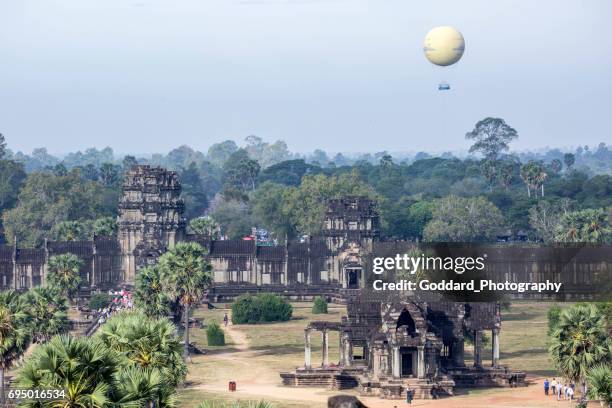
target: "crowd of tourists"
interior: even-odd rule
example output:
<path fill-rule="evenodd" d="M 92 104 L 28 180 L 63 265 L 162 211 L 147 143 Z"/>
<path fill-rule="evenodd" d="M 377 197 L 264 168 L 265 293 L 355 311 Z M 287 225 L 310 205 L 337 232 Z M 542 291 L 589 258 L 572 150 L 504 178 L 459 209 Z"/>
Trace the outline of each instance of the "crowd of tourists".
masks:
<path fill-rule="evenodd" d="M 553 377 L 551 382 L 546 378 L 544 382 L 544 392 L 546 396 L 552 395 L 552 396 L 557 398 L 557 401 L 566 400 L 572 401 L 574 399 L 575 385 L 573 382 L 564 382 Z"/>
<path fill-rule="evenodd" d="M 117 291 L 109 290 L 108 293 L 112 300 L 108 306 L 104 308 L 98 309 L 96 316 L 98 317 L 98 324 L 101 325 L 107 321 L 111 316 L 121 311 L 126 310 L 130 310 L 133 308 L 133 304 L 132 293 L 126 290 Z"/>

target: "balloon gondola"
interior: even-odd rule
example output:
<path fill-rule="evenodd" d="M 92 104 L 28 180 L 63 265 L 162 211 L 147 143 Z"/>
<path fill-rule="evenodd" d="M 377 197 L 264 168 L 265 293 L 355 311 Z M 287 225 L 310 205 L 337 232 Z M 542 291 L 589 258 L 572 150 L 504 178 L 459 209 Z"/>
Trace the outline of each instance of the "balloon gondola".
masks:
<path fill-rule="evenodd" d="M 438 90 L 442 91 L 446 91 L 451 89 L 449 84 L 445 82 L 443 82 L 438 85 Z"/>

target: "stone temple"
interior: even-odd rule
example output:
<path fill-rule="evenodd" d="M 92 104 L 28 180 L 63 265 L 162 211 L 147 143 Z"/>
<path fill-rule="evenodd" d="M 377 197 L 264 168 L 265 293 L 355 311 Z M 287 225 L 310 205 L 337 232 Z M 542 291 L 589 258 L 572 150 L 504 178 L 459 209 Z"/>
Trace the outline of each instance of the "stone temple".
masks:
<path fill-rule="evenodd" d="M 116 236 L 98 236 L 89 241 L 47 242 L 40 248 L 21 248 L 18 242 L 0 247 L 0 289 L 24 290 L 45 284 L 49 258 L 57 254 L 73 253 L 83 261 L 80 273 L 82 280 L 81 295 L 86 296 L 92 292 L 133 285 L 140 267 L 156 262 L 159 256 L 181 240 L 197 242 L 207 249 L 213 269 L 213 286 L 208 294 L 211 301 L 230 300 L 243 293 L 272 292 L 293 299 L 310 300 L 319 295 L 347 305 L 347 315 L 339 322 L 313 322 L 305 329 L 305 365 L 293 372 L 282 374 L 283 383 L 292 386 L 323 385 L 333 388 L 358 387 L 362 393 L 389 398 L 403 398 L 406 389 L 412 389 L 419 399 L 452 394 L 455 387 L 476 386 L 505 386 L 524 383 L 524 373 L 515 373 L 500 365 L 499 337 L 501 328 L 501 313 L 496 302 L 480 303 L 426 302 L 407 299 L 390 302 L 372 301 L 362 296 L 373 255 L 405 250 L 407 243 L 381 240 L 377 203 L 364 197 L 347 197 L 330 200 L 322 222 L 324 227 L 320 236 L 276 246 L 259 245 L 255 240 L 214 240 L 207 236 L 187 233 L 180 182 L 176 173 L 162 168 L 138 165 L 125 175 L 122 196 L 118 204 L 118 232 Z M 559 278 L 559 264 L 574 278 L 566 280 L 566 285 L 586 291 L 598 283 L 587 281 L 588 274 L 600 274 L 605 283 L 612 279 L 612 257 L 610 253 L 587 248 L 560 263 L 556 252 L 527 245 L 504 252 L 508 258 L 492 267 L 492 272 L 509 281 L 536 282 Z M 330 331 L 338 331 L 340 340 L 340 360 L 332 363 L 326 351 L 321 362 L 313 362 L 310 355 L 312 337 L 315 331 L 322 332 L 323 351 L 327 350 Z M 482 334 L 486 332 L 492 343 L 491 364 L 484 366 Z M 465 339 L 474 344 L 473 362 L 467 365 L 464 358 Z"/>
<path fill-rule="evenodd" d="M 305 365 L 292 372 L 281 373 L 283 384 L 289 386 L 313 386 L 334 389 L 358 388 L 362 395 L 370 395 L 393 399 L 405 399 L 407 390 L 411 390 L 416 399 L 427 399 L 453 395 L 454 388 L 513 386 L 525 385 L 525 373 L 512 371 L 500 364 L 500 352 L 499 339 L 501 328 L 501 315 L 498 303 L 431 303 L 406 301 L 400 302 L 371 302 L 360 300 L 359 289 L 345 294 L 347 305 L 347 314 L 340 322 L 334 323 L 326 321 L 312 322 L 305 328 Z M 333 331 L 338 332 L 340 357 L 338 363 L 331 363 L 329 357 L 329 334 Z M 321 333 L 322 361 L 314 363 L 310 355 L 314 332 Z M 486 331 L 491 335 L 491 356 L 489 366 L 483 365 L 483 335 Z M 464 351 L 465 342 L 468 336 L 473 344 L 473 361 L 466 365 Z"/>

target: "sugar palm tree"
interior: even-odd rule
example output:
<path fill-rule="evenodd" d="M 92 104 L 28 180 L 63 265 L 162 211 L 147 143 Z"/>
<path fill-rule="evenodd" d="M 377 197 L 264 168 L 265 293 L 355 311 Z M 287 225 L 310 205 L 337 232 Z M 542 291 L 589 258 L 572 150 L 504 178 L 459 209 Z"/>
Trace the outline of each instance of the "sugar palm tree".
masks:
<path fill-rule="evenodd" d="M 77 221 L 64 221 L 54 226 L 55 238 L 62 241 L 76 241 L 84 238 L 84 233 L 85 235 L 83 224 Z"/>
<path fill-rule="evenodd" d="M 602 209 L 591 209 L 581 211 L 584 215 L 583 235 L 588 242 L 604 243 L 612 237 L 612 228 L 610 225 L 610 221 L 608 214 Z"/>
<path fill-rule="evenodd" d="M 541 194 L 543 198 L 544 196 L 544 183 L 548 177 L 548 175 L 544 170 L 542 166 L 540 170 L 537 174 L 536 179 L 535 177 L 536 183 L 540 186 L 541 190 Z"/>
<path fill-rule="evenodd" d="M 204 293 L 211 281 L 211 265 L 205 258 L 206 253 L 203 247 L 197 243 L 189 242 L 183 242 L 178 244 L 160 257 L 159 263 L 161 270 L 161 280 L 164 287 L 171 295 L 177 299 L 183 308 L 184 334 L 184 349 L 183 356 L 186 361 L 189 357 L 189 313 L 192 306 L 200 301 Z"/>
<path fill-rule="evenodd" d="M 586 210 L 575 211 L 564 214 L 561 218 L 555 233 L 555 240 L 562 242 L 578 242 L 601 243 L 609 242 L 612 238 L 612 227 L 607 213 L 602 209 L 584 209 Z"/>
<path fill-rule="evenodd" d="M 562 242 L 580 242 L 581 238 L 581 233 L 580 218 L 576 212 L 573 212 L 566 214 L 562 217 L 555 233 L 555 240 Z"/>
<path fill-rule="evenodd" d="M 609 365 L 600 365 L 590 370 L 587 376 L 587 381 L 589 388 L 588 397 L 594 400 L 600 400 L 602 406 L 612 406 L 612 367 Z"/>
<path fill-rule="evenodd" d="M 31 319 L 27 312 L 27 308 L 23 298 L 13 291 L 0 292 L 0 401 L 3 406 L 5 401 L 4 378 L 5 370 L 9 369 L 12 365 L 26 350 L 31 340 Z"/>
<path fill-rule="evenodd" d="M 189 223 L 189 227 L 194 233 L 208 236 L 214 239 L 218 239 L 219 225 L 211 216 L 202 216 L 204 217 L 193 218 Z"/>
<path fill-rule="evenodd" d="M 71 302 L 78 292 L 80 286 L 81 280 L 79 273 L 82 262 L 76 255 L 69 253 L 52 256 L 49 260 L 47 282 L 48 286 L 63 296 L 67 297 Z"/>
<path fill-rule="evenodd" d="M 500 162 L 499 169 L 499 177 L 500 181 L 504 187 L 505 190 L 508 191 L 508 189 L 513 182 L 517 167 L 519 167 L 518 160 L 511 157 L 507 159 Z"/>
<path fill-rule="evenodd" d="M 495 181 L 498 176 L 497 161 L 493 160 L 484 160 L 481 165 L 483 175 L 487 181 L 489 186 L 489 190 L 493 192 L 493 186 Z"/>
<path fill-rule="evenodd" d="M 560 173 L 562 169 L 563 165 L 560 159 L 553 159 L 551 162 L 550 166 L 553 172 L 556 174 Z"/>
<path fill-rule="evenodd" d="M 546 176 L 542 165 L 535 161 L 531 161 L 520 166 L 520 175 L 527 187 L 528 197 L 531 197 L 531 189 L 536 190 L 541 185 L 543 185 L 543 181 L 545 180 Z"/>
<path fill-rule="evenodd" d="M 66 391 L 64 397 L 53 402 L 53 407 L 80 408 L 107 408 L 110 403 L 111 388 L 114 383 L 114 376 L 118 369 L 119 359 L 115 352 L 110 351 L 99 341 L 89 338 L 76 338 L 63 335 L 53 337 L 50 341 L 37 347 L 17 376 L 17 386 L 24 388 L 61 389 Z M 33 402 L 29 406 L 40 406 Z"/>
<path fill-rule="evenodd" d="M 37 342 L 44 342 L 54 335 L 63 333 L 67 330 L 69 323 L 67 312 L 68 309 L 66 299 L 49 288 L 35 288 L 25 294 L 28 307 L 28 311 L 32 318 L 32 338 Z"/>
<path fill-rule="evenodd" d="M 520 168 L 520 175 L 526 186 L 527 187 L 528 197 L 531 197 L 531 190 L 535 183 L 535 172 L 533 167 L 530 162 L 526 164 L 523 164 Z"/>
<path fill-rule="evenodd" d="M 612 342 L 608 336 L 604 317 L 594 304 L 579 304 L 562 312 L 558 323 L 552 335 L 552 341 L 549 351 L 558 370 L 567 378 L 577 383 L 582 383 L 586 394 L 586 382 L 588 371 L 601 364 L 612 364 Z"/>
<path fill-rule="evenodd" d="M 94 221 L 93 226 L 93 230 L 94 234 L 100 236 L 100 235 L 105 236 L 112 236 L 116 234 L 117 228 L 117 220 L 113 217 L 104 217 L 98 219 Z"/>
<path fill-rule="evenodd" d="M 165 318 L 155 319 L 149 318 L 141 312 L 132 312 L 130 313 L 122 313 L 110 319 L 100 330 L 97 336 L 106 346 L 125 357 L 125 364 L 145 369 L 158 369 L 162 375 L 164 383 L 176 386 L 184 380 L 187 372 L 185 364 L 181 357 L 182 348 L 174 325 Z"/>
<path fill-rule="evenodd" d="M 167 316 L 171 308 L 171 301 L 164 289 L 162 285 L 159 268 L 156 266 L 148 266 L 140 269 L 136 279 L 134 298 L 137 307 L 148 316 L 155 317 Z"/>
<path fill-rule="evenodd" d="M 144 369 L 137 367 L 126 367 L 117 372 L 115 386 L 112 399 L 116 406 L 156 408 L 171 408 L 177 406 L 176 395 L 173 387 L 168 387 L 159 371 L 155 369 Z"/>

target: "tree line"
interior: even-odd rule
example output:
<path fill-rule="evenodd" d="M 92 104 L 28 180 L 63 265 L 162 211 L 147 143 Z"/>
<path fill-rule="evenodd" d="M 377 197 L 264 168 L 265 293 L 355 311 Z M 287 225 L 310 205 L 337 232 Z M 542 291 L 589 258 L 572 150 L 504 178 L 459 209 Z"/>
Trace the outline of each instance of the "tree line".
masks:
<path fill-rule="evenodd" d="M 72 156 L 68 164 L 60 162 L 28 173 L 16 156 L 5 153 L 0 162 L 0 205 L 4 241 L 11 242 L 16 238 L 25 245 L 40 245 L 45 238 L 65 240 L 91 239 L 93 235 L 112 235 L 116 230 L 113 220 L 121 190 L 122 174 L 136 163 L 160 164 L 178 171 L 182 183 L 187 217 L 191 221 L 207 216 L 212 218 L 216 237 L 239 238 L 249 234 L 254 226 L 269 230 L 278 242 L 319 233 L 326 200 L 344 195 L 363 195 L 378 200 L 381 217 L 381 232 L 385 238 L 417 240 L 494 240 L 500 235 L 521 235 L 532 240 L 609 242 L 610 236 L 610 208 L 612 204 L 612 176 L 586 166 L 586 157 L 603 161 L 612 156 L 607 146 L 602 144 L 595 149 L 581 148 L 574 153 L 552 150 L 539 154 L 515 154 L 510 151 L 511 143 L 518 138 L 518 132 L 500 118 L 485 118 L 466 134 L 472 155 L 462 159 L 449 155 L 434 157 L 424 154 L 408 159 L 381 152 L 353 160 L 332 160 L 318 152 L 318 161 L 311 156 L 298 158 L 281 142 L 267 143 L 254 136 L 249 137 L 242 148 L 232 141 L 214 144 L 205 154 L 184 146 L 168 153 L 147 158 L 126 156 L 123 160 L 105 165 L 110 152 L 92 150 Z M 451 221 L 464 216 L 481 224 L 478 230 L 463 222 Z M 469 216 L 479 211 L 492 216 L 484 220 Z M 441 206 L 455 212 L 444 217 Z"/>

